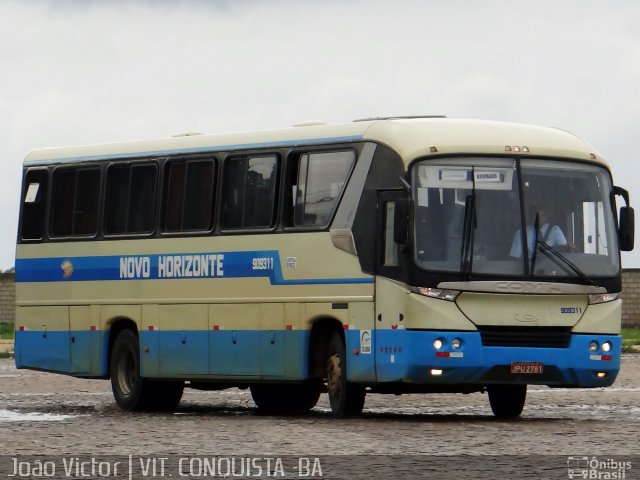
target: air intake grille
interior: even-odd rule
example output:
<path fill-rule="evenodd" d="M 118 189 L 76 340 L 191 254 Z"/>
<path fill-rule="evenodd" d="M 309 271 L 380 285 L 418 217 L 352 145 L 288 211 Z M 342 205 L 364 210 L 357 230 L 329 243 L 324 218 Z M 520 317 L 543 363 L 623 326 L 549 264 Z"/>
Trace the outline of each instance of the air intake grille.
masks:
<path fill-rule="evenodd" d="M 478 326 L 481 336 L 483 346 L 525 347 L 548 348 L 568 348 L 571 338 L 571 332 L 569 328 L 563 327 L 513 327 L 491 326 Z"/>

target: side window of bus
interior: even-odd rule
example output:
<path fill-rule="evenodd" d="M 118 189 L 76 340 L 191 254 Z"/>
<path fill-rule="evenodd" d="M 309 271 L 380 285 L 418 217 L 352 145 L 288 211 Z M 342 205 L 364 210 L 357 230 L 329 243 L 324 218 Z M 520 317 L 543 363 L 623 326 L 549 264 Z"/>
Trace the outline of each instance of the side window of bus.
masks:
<path fill-rule="evenodd" d="M 230 158 L 225 161 L 223 174 L 222 229 L 263 228 L 271 228 L 275 223 L 277 180 L 278 182 L 278 157 L 273 156 Z"/>
<path fill-rule="evenodd" d="M 289 218 L 289 226 L 308 226 L 325 227 L 330 222 L 338 201 L 355 161 L 355 155 L 352 150 L 324 152 L 313 152 L 301 154 L 296 165 L 290 175 L 291 182 L 289 195 L 293 211 Z"/>
<path fill-rule="evenodd" d="M 211 229 L 214 197 L 214 179 L 215 165 L 213 160 L 174 161 L 166 164 L 165 174 L 163 230 L 169 232 L 192 231 L 207 231 Z"/>
<path fill-rule="evenodd" d="M 138 165 L 124 164 L 120 165 L 114 164 L 108 168 L 107 176 L 105 222 L 105 234 L 138 234 L 151 233 L 154 227 L 155 219 L 155 209 L 157 177 L 157 166 L 153 164 L 144 164 Z"/>
<path fill-rule="evenodd" d="M 20 235 L 23 240 L 39 240 L 43 238 L 46 207 L 47 194 L 48 174 L 47 170 L 41 169 L 27 171 L 23 189 L 22 222 Z"/>
<path fill-rule="evenodd" d="M 54 171 L 52 184 L 53 188 L 50 233 L 52 237 L 62 237 L 92 235 L 97 234 L 99 196 L 100 192 L 100 170 L 96 168 L 59 168 Z"/>

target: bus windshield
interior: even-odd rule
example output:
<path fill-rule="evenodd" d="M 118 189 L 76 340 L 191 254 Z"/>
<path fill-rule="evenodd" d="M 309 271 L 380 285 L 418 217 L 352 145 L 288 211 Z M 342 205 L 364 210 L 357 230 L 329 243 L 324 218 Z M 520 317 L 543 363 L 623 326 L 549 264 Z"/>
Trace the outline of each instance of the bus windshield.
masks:
<path fill-rule="evenodd" d="M 530 159 L 465 158 L 426 160 L 415 163 L 412 170 L 414 202 L 414 249 L 416 263 L 420 268 L 431 271 L 458 272 L 463 275 L 544 278 L 567 278 L 580 283 L 589 283 L 591 277 L 607 277 L 619 274 L 619 256 L 611 198 L 612 186 L 608 172 L 604 168 L 576 162 Z"/>

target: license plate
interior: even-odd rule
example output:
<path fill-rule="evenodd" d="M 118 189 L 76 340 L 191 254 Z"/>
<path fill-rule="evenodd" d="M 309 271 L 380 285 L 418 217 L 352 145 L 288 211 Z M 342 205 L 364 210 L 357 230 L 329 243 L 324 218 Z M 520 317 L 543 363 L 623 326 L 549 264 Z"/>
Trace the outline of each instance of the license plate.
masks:
<path fill-rule="evenodd" d="M 511 362 L 511 374 L 543 374 L 544 364 L 540 362 Z"/>

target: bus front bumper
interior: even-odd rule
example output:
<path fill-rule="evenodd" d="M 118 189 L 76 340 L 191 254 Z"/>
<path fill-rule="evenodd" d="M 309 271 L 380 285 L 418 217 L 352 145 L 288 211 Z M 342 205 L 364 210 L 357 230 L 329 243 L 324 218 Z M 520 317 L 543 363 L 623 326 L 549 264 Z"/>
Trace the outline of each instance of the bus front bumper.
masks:
<path fill-rule="evenodd" d="M 401 382 L 417 384 L 467 384 L 484 385 L 502 383 L 520 383 L 546 385 L 558 387 L 604 387 L 613 384 L 620 367 L 621 337 L 617 335 L 587 334 L 572 334 L 567 348 L 499 346 L 484 346 L 479 332 L 413 331 L 379 331 L 375 331 L 375 338 L 371 350 L 375 358 L 376 382 Z M 353 358 L 353 368 L 349 369 L 353 380 L 358 381 L 358 364 L 360 359 Z M 612 346 L 608 351 L 603 351 L 602 346 L 606 341 Z M 597 342 L 597 348 L 588 348 L 592 342 Z M 458 349 L 453 347 L 459 343 Z"/>

